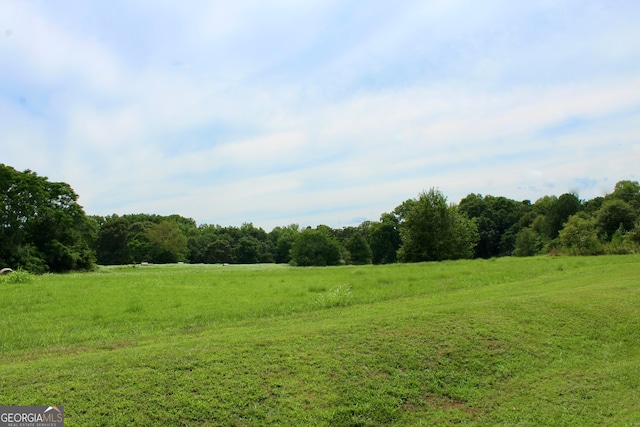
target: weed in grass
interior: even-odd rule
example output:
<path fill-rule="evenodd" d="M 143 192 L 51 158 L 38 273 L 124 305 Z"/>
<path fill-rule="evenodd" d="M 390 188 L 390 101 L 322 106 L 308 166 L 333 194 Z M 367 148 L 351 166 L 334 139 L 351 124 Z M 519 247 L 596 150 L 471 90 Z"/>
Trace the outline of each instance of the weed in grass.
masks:
<path fill-rule="evenodd" d="M 315 307 L 322 308 L 345 307 L 351 305 L 353 299 L 351 291 L 351 287 L 343 284 L 335 288 L 330 289 L 327 293 L 323 293 L 316 297 L 313 304 Z"/>
<path fill-rule="evenodd" d="M 127 305 L 125 308 L 124 312 L 130 314 L 139 314 L 144 312 L 144 307 L 142 303 L 140 301 L 136 300 L 131 300 Z"/>
<path fill-rule="evenodd" d="M 12 273 L 0 276 L 0 283 L 17 284 L 21 284 L 32 283 L 35 277 L 34 275 L 22 269 L 18 269 Z"/>

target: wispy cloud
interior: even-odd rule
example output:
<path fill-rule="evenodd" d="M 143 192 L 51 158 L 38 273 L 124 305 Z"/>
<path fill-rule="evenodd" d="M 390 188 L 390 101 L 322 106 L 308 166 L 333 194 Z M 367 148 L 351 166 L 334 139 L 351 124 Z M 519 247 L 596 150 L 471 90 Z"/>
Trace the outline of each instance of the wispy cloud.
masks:
<path fill-rule="evenodd" d="M 88 214 L 147 212 L 184 215 L 202 223 L 237 225 L 249 220 L 265 228 L 292 223 L 342 226 L 364 218 L 373 220 L 424 189 L 439 187 L 453 203 L 471 192 L 534 200 L 542 195 L 576 191 L 586 199 L 610 190 L 618 179 L 639 179 L 636 165 L 640 144 L 640 39 L 640 6 L 627 2 L 592 3 L 576 2 L 533 3 L 449 1 L 389 3 L 301 2 L 194 2 L 178 7 L 168 3 L 118 2 L 91 4 L 69 1 L 50 3 L 8 2 L 0 3 L 0 149 L 2 162 L 68 182 L 79 194 Z"/>

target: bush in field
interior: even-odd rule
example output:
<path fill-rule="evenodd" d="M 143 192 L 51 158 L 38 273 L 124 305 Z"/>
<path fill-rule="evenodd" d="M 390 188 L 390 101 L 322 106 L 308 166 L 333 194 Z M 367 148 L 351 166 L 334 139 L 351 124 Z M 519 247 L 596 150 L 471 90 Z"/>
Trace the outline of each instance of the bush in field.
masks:
<path fill-rule="evenodd" d="M 621 226 L 613 235 L 610 242 L 606 246 L 606 253 L 611 254 L 629 254 L 638 253 L 640 250 L 640 246 L 638 243 L 638 238 L 640 233 L 640 229 L 637 227 L 630 232 L 625 232 Z"/>
<path fill-rule="evenodd" d="M 528 227 L 523 227 L 518 233 L 516 237 L 515 249 L 512 255 L 521 257 L 528 256 L 532 256 L 536 254 L 539 250 L 539 245 L 538 236 L 532 229 Z"/>
<path fill-rule="evenodd" d="M 19 269 L 9 274 L 0 276 L 0 283 L 7 283 L 14 284 L 29 283 L 33 282 L 34 276 L 30 273 L 21 269 Z"/>
<path fill-rule="evenodd" d="M 598 238 L 597 226 L 593 219 L 580 215 L 572 215 L 569 219 L 562 230 L 559 233 L 559 238 L 560 244 L 564 250 L 571 254 L 580 255 L 595 255 L 604 253 L 604 248 Z"/>

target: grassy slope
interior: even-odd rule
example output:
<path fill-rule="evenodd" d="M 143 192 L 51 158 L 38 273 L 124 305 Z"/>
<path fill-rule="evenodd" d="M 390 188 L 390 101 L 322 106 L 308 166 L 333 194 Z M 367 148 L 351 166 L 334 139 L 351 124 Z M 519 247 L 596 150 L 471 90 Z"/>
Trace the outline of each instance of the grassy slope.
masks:
<path fill-rule="evenodd" d="M 613 257 L 501 259 L 405 265 L 301 269 L 273 266 L 262 267 L 178 266 L 108 269 L 92 274 L 40 277 L 33 283 L 0 287 L 0 405 L 64 404 L 67 425 L 442 425 L 464 422 L 471 425 L 639 425 L 640 417 L 640 256 Z"/>

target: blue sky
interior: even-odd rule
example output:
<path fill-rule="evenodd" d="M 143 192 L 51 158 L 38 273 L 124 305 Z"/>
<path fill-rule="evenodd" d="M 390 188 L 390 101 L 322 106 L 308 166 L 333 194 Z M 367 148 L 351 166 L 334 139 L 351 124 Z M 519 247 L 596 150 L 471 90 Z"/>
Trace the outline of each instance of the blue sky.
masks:
<path fill-rule="evenodd" d="M 266 229 L 289 224 L 341 227 L 377 218 L 422 191 L 436 186 L 454 204 L 470 193 L 532 200 L 573 191 L 586 200 L 612 191 L 617 180 L 640 180 L 640 2 L 634 1 L 386 1 L 108 1 L 5 1 L 0 2 L 0 162 L 71 184 L 88 214 L 104 215 L 134 213 L 179 214 L 207 224 L 238 225 L 248 221 Z"/>

